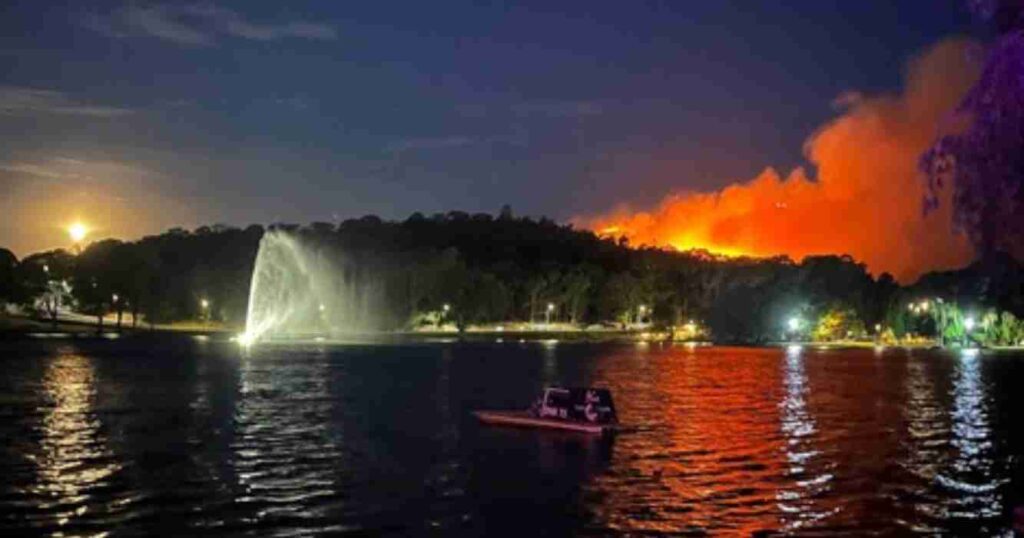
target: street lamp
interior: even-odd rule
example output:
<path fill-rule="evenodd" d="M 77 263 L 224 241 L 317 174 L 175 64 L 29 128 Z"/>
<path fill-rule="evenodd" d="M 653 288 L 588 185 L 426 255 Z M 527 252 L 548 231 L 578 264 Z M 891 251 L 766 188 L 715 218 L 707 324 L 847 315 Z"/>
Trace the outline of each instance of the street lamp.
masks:
<path fill-rule="evenodd" d="M 550 324 L 550 319 L 553 312 L 556 306 L 552 303 L 548 303 L 546 309 L 546 324 Z"/>
<path fill-rule="evenodd" d="M 790 331 L 793 332 L 797 331 L 800 327 L 801 323 L 799 318 L 795 317 L 790 317 L 787 322 L 787 325 Z"/>
<path fill-rule="evenodd" d="M 975 326 L 975 320 L 971 317 L 967 317 L 964 322 L 964 325 L 967 331 L 972 331 Z"/>
<path fill-rule="evenodd" d="M 209 322 L 209 308 L 210 304 L 207 298 L 203 298 L 200 300 L 200 304 L 202 312 L 202 317 L 204 322 Z"/>

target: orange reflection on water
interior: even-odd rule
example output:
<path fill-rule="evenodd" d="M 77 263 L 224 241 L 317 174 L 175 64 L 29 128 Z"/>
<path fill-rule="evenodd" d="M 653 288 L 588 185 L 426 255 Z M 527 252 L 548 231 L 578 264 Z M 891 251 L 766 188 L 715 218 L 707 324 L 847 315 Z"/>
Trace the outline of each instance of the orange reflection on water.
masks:
<path fill-rule="evenodd" d="M 74 519 L 85 515 L 94 504 L 93 490 L 105 484 L 121 467 L 112 457 L 93 407 L 96 389 L 95 372 L 91 360 L 72 352 L 65 352 L 49 361 L 42 382 L 42 388 L 45 396 L 38 451 L 28 456 L 36 465 L 38 477 L 30 492 L 46 499 L 40 506 L 57 525 L 64 525 Z"/>
<path fill-rule="evenodd" d="M 779 403 L 786 395 L 778 393 L 778 386 L 786 387 L 775 350 L 731 350 L 725 347 L 698 354 L 689 353 L 685 347 L 664 348 L 640 359 L 633 357 L 611 357 L 597 365 L 593 384 L 608 386 L 614 391 L 621 421 L 639 427 L 637 432 L 621 434 L 616 440 L 616 457 L 609 472 L 597 478 L 592 485 L 605 499 L 596 509 L 598 518 L 611 528 L 633 532 L 717 531 L 746 535 L 759 530 L 782 530 L 788 523 L 784 503 L 779 500 L 780 492 L 797 481 L 786 478 L 792 471 L 793 438 L 803 433 L 784 431 Z M 630 375 L 613 372 L 625 366 L 634 370 Z"/>

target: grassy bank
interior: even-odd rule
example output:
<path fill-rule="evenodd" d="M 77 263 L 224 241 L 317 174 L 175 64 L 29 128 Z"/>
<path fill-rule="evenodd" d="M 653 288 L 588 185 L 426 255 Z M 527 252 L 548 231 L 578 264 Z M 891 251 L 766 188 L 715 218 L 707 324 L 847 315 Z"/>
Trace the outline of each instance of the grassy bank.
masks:
<path fill-rule="evenodd" d="M 0 314 L 0 333 L 13 334 L 44 333 L 86 334 L 107 333 L 174 332 L 188 334 L 235 334 L 237 330 L 217 324 L 190 322 L 151 326 L 147 324 L 140 324 L 133 328 L 130 323 L 122 323 L 121 327 L 117 327 L 116 318 L 105 318 L 101 329 L 95 321 L 60 319 L 55 322 L 46 319 L 17 316 L 6 314 Z"/>

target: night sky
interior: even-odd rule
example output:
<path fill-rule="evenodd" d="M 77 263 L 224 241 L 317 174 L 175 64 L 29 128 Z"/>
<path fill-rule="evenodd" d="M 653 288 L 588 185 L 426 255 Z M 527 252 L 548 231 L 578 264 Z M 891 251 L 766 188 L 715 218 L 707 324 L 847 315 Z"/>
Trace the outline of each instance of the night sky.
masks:
<path fill-rule="evenodd" d="M 373 213 L 389 219 L 450 210 L 495 212 L 506 203 L 517 213 L 565 220 L 625 203 L 640 207 L 654 203 L 671 190 L 710 190 L 757 175 L 767 164 L 786 170 L 803 163 L 802 146 L 806 138 L 836 113 L 835 98 L 849 91 L 872 93 L 896 91 L 908 57 L 947 36 L 978 31 L 959 0 L 867 0 L 664 2 L 294 2 L 262 1 L 195 3 L 8 1 L 0 10 L 0 244 L 20 254 L 68 243 L 62 228 L 79 218 L 95 228 L 94 235 L 132 238 L 177 225 L 331 221 Z"/>

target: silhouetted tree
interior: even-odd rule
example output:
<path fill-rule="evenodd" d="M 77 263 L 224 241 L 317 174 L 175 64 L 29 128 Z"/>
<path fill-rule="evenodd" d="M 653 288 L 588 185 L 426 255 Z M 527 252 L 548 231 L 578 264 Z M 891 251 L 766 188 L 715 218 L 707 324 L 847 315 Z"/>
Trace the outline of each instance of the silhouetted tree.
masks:
<path fill-rule="evenodd" d="M 984 256 L 999 250 L 1012 251 L 1020 260 L 1024 255 L 1024 76 L 1024 5 L 1018 0 L 971 0 L 970 5 L 985 18 L 993 20 L 1000 34 L 995 43 L 989 48 L 981 76 L 960 105 L 960 112 L 970 121 L 967 128 L 943 137 L 922 157 L 921 166 L 926 175 L 928 190 L 925 207 L 932 208 L 938 204 L 940 190 L 952 188 L 955 223 L 968 234 L 978 251 Z"/>
<path fill-rule="evenodd" d="M 8 302 L 13 302 L 17 301 L 19 294 L 17 277 L 16 273 L 18 265 L 18 261 L 15 255 L 9 250 L 0 247 L 0 310 L 2 310 L 4 304 Z"/>

